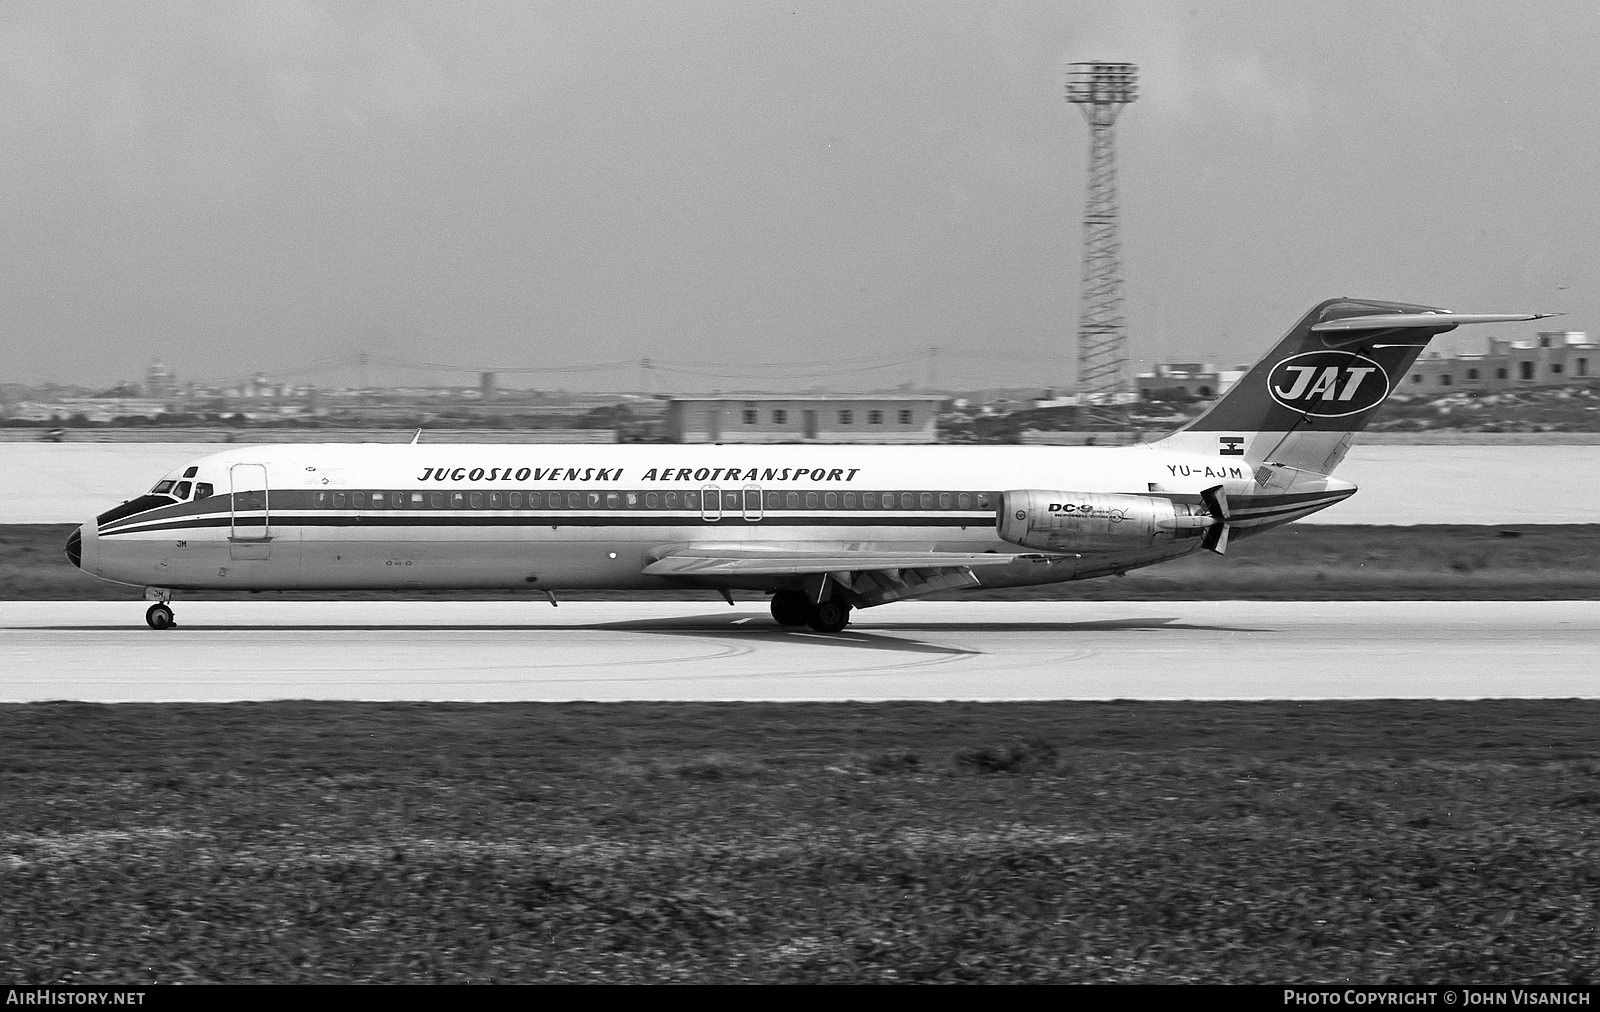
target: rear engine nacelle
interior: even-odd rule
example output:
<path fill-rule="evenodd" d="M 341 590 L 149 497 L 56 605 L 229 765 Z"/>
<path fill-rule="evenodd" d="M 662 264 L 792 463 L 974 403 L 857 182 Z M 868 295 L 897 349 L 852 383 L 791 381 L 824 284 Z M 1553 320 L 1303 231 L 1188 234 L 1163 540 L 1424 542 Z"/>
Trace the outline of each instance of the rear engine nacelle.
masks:
<path fill-rule="evenodd" d="M 998 513 L 998 531 L 1001 538 L 1019 546 L 1050 551 L 1090 553 L 1139 549 L 1201 536 L 1206 528 L 1220 522 L 1199 505 L 1180 504 L 1163 497 L 1039 490 L 1015 490 L 1003 492 Z"/>

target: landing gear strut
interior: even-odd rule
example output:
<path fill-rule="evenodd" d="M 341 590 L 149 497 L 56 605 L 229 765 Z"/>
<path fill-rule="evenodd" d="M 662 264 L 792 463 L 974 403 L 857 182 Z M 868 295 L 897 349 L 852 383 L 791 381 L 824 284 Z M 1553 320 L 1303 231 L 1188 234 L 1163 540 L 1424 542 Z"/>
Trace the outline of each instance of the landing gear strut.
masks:
<path fill-rule="evenodd" d="M 174 613 L 166 603 L 158 603 L 153 605 L 147 610 L 146 617 L 147 624 L 153 629 L 160 630 L 172 627 L 175 623 Z"/>

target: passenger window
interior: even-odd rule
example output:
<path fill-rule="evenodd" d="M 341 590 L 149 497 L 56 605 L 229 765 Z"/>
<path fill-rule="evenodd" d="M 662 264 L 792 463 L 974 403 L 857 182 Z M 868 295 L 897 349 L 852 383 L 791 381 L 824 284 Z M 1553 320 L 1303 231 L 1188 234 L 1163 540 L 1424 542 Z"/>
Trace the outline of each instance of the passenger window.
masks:
<path fill-rule="evenodd" d="M 521 508 L 522 504 L 522 493 L 518 492 L 511 492 L 509 495 L 509 507 L 513 509 Z"/>
<path fill-rule="evenodd" d="M 988 493 L 977 493 L 977 502 L 978 508 L 983 509 L 990 508 L 990 497 Z"/>
<path fill-rule="evenodd" d="M 483 493 L 474 491 L 469 494 L 469 503 L 471 508 L 476 509 L 481 509 L 483 505 Z"/>
<path fill-rule="evenodd" d="M 895 508 L 895 494 L 891 492 L 884 492 L 882 495 L 882 508 L 887 510 Z"/>
<path fill-rule="evenodd" d="M 639 497 L 637 493 L 630 492 L 625 495 L 626 504 L 629 509 L 635 509 L 639 507 Z"/>
<path fill-rule="evenodd" d="M 410 496 L 410 501 L 413 508 L 420 508 L 424 502 L 424 497 L 423 493 L 417 492 L 413 492 Z M 439 494 L 435 493 L 436 497 Z"/>
<path fill-rule="evenodd" d="M 722 492 L 722 499 L 723 509 L 729 511 L 738 511 L 741 507 L 741 496 L 739 492 L 730 490 Z"/>
<path fill-rule="evenodd" d="M 351 494 L 352 504 L 355 508 L 365 508 L 366 504 L 366 494 L 363 492 L 355 492 Z"/>
<path fill-rule="evenodd" d="M 664 494 L 664 503 L 665 507 L 670 509 L 677 508 L 678 504 L 678 493 L 670 491 Z"/>
<path fill-rule="evenodd" d="M 380 491 L 372 493 L 371 498 L 371 504 L 374 509 L 382 509 L 385 504 L 385 493 Z"/>
<path fill-rule="evenodd" d="M 837 507 L 838 498 L 836 493 L 829 492 L 824 494 L 824 507 L 831 509 Z"/>
<path fill-rule="evenodd" d="M 314 493 L 314 508 L 327 508 L 330 504 L 330 494 L 326 492 L 318 492 Z"/>
<path fill-rule="evenodd" d="M 958 496 L 958 508 L 963 509 L 969 509 L 971 506 L 971 496 L 967 493 L 960 493 Z"/>
<path fill-rule="evenodd" d="M 940 493 L 939 498 L 939 507 L 942 509 L 947 509 L 951 508 L 952 502 L 952 495 L 949 493 Z"/>
<path fill-rule="evenodd" d="M 813 492 L 808 492 L 805 497 L 805 504 L 807 509 L 814 509 L 818 506 L 819 498 L 817 493 Z"/>
<path fill-rule="evenodd" d="M 445 504 L 445 495 L 441 492 L 430 493 L 430 503 L 433 508 L 437 509 L 444 508 Z"/>
<path fill-rule="evenodd" d="M 843 498 L 843 503 L 845 508 L 850 509 L 856 508 L 857 504 L 857 497 L 855 492 L 845 492 Z"/>
<path fill-rule="evenodd" d="M 570 492 L 567 497 L 567 503 L 570 508 L 581 508 L 583 503 L 582 494 L 578 492 Z"/>
<path fill-rule="evenodd" d="M 683 495 L 683 501 L 685 509 L 696 510 L 700 509 L 700 497 L 698 492 L 685 492 Z"/>
<path fill-rule="evenodd" d="M 192 483 L 188 481 L 181 481 L 176 485 L 172 494 L 181 500 L 187 500 L 192 490 Z"/>
<path fill-rule="evenodd" d="M 901 493 L 901 509 L 914 509 L 914 497 L 912 493 L 908 492 Z"/>
<path fill-rule="evenodd" d="M 587 505 L 591 508 L 598 508 L 601 502 L 601 495 L 597 492 L 591 492 L 587 494 Z"/>
<path fill-rule="evenodd" d="M 504 508 L 504 495 L 499 492 L 491 492 L 489 495 L 489 505 L 491 509 L 500 509 Z"/>
<path fill-rule="evenodd" d="M 209 498 L 213 495 L 214 489 L 212 483 L 196 483 L 196 500 Z"/>
<path fill-rule="evenodd" d="M 563 496 L 559 493 L 551 493 L 548 498 L 548 506 L 552 509 L 561 509 L 563 506 Z"/>
<path fill-rule="evenodd" d="M 934 495 L 930 492 L 922 492 L 919 498 L 920 509 L 932 509 L 934 505 Z"/>
<path fill-rule="evenodd" d="M 460 509 L 465 507 L 465 494 L 461 492 L 452 492 L 450 495 L 450 505 L 452 509 Z"/>
<path fill-rule="evenodd" d="M 786 494 L 786 507 L 789 509 L 795 509 L 799 508 L 800 502 L 800 497 L 798 492 L 790 492 Z"/>
<path fill-rule="evenodd" d="M 618 493 L 614 492 L 609 492 L 605 494 L 605 501 L 607 509 L 614 509 L 618 508 L 620 501 L 620 497 Z"/>
<path fill-rule="evenodd" d="M 344 508 L 346 505 L 346 493 L 342 492 L 336 492 L 334 495 L 334 502 L 333 504 L 335 508 Z"/>
<path fill-rule="evenodd" d="M 867 492 L 862 494 L 862 504 L 864 508 L 872 509 L 878 506 L 876 493 Z"/>
<path fill-rule="evenodd" d="M 658 506 L 659 498 L 657 493 L 651 492 L 645 494 L 645 507 L 653 509 Z"/>

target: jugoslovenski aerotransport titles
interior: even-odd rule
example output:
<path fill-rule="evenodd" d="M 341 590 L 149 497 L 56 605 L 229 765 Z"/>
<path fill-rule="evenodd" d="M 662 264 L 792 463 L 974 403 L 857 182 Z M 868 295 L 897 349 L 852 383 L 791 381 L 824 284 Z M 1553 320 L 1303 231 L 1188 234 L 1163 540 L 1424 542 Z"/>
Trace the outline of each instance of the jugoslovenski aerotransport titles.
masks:
<path fill-rule="evenodd" d="M 851 611 L 950 589 L 1033 585 L 1117 574 L 1203 550 L 1224 553 L 1232 539 L 1252 536 L 1340 502 L 1357 488 L 1332 476 L 1356 437 L 1433 336 L 1464 324 L 1532 321 L 1548 314 L 1461 314 L 1424 306 L 1335 298 L 1313 308 L 1205 414 L 1163 439 L 1133 447 L 618 445 L 614 446 L 353 444 L 247 446 L 183 463 L 139 496 L 83 524 L 67 541 L 68 559 L 97 578 L 145 587 L 153 629 L 173 625 L 172 595 L 186 590 L 523 589 L 553 595 L 561 590 L 693 588 L 768 592 L 776 621 L 833 633 L 848 624 Z"/>

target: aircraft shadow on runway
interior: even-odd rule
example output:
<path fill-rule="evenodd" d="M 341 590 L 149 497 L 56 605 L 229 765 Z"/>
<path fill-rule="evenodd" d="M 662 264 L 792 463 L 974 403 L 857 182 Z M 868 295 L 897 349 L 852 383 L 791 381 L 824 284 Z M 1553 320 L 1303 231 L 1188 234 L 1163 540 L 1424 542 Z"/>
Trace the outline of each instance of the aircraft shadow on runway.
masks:
<path fill-rule="evenodd" d="M 759 639 L 769 641 L 802 641 L 835 646 L 949 654 L 981 654 L 985 651 L 927 643 L 900 634 L 907 632 L 940 633 L 983 632 L 1055 632 L 1065 634 L 1111 631 L 1183 631 L 1268 632 L 1273 631 L 1246 627 L 1186 624 L 1176 617 L 1150 617 L 1072 622 L 930 622 L 899 624 L 884 630 L 852 628 L 836 633 L 819 633 L 803 628 L 785 628 L 761 619 L 738 619 L 715 615 L 623 621 L 586 627 L 692 637 L 725 637 L 734 632 L 742 639 Z"/>
<path fill-rule="evenodd" d="M 1175 616 L 1056 622 L 928 622 L 898 624 L 885 630 L 852 628 L 836 633 L 819 633 L 808 629 L 781 627 L 762 617 L 712 614 L 596 623 L 530 623 L 278 624 L 174 625 L 171 633 L 332 632 L 567 632 L 600 631 L 711 638 L 815 643 L 820 645 L 945 654 L 981 654 L 986 652 L 925 642 L 899 634 L 906 633 L 965 633 L 1052 632 L 1062 634 L 1120 631 L 1141 632 L 1212 632 L 1269 633 L 1277 630 L 1238 626 L 1187 623 Z M 58 625 L 27 627 L 44 631 L 105 630 L 104 626 Z"/>

